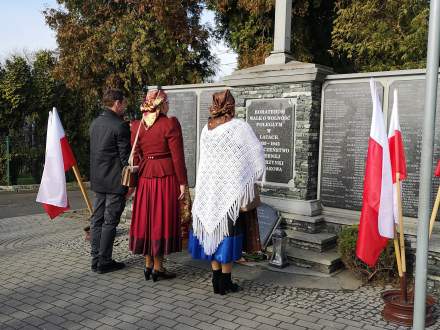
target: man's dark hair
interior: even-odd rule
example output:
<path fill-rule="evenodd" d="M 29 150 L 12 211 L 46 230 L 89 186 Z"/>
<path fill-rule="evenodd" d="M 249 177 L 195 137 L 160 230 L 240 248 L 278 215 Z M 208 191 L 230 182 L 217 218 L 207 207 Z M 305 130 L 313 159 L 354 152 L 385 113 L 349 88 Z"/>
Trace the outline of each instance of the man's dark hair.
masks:
<path fill-rule="evenodd" d="M 109 89 L 104 92 L 102 103 L 103 101 L 104 106 L 109 107 L 111 108 L 114 104 L 115 101 L 120 100 L 118 101 L 123 101 L 124 97 L 122 90 L 118 89 Z"/>

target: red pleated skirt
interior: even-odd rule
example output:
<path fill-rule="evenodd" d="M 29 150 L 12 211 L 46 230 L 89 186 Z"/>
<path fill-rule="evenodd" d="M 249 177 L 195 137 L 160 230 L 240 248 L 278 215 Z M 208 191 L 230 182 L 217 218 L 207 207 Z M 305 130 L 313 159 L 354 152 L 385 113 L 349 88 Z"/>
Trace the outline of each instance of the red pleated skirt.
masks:
<path fill-rule="evenodd" d="M 132 220 L 130 228 L 129 243 L 129 249 L 135 254 L 139 254 L 153 256 L 160 256 L 181 251 L 181 234 L 178 197 L 179 193 L 179 185 L 175 175 L 162 177 L 150 178 L 140 177 L 138 183 L 133 203 Z"/>

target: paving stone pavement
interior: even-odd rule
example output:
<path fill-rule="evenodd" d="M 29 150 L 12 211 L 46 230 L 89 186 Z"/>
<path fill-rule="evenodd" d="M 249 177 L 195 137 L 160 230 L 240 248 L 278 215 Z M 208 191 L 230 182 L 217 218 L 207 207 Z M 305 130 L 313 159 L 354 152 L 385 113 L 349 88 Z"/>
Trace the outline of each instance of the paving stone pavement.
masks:
<path fill-rule="evenodd" d="M 81 212 L 72 212 L 52 222 L 44 215 L 37 215 L 0 220 L 0 329 L 234 329 L 405 329 L 384 322 L 380 315 L 382 304 L 380 297 L 381 288 L 364 286 L 357 290 L 336 290 L 306 289 L 276 285 L 276 272 L 272 282 L 245 279 L 239 276 L 235 278 L 244 289 L 239 292 L 222 297 L 211 292 L 210 273 L 206 268 L 195 267 L 183 262 L 178 258 L 170 258 L 165 265 L 169 269 L 178 273 L 176 280 L 155 282 L 143 280 L 141 257 L 131 255 L 127 250 L 128 223 L 121 224 L 115 244 L 114 255 L 117 260 L 125 260 L 127 268 L 117 272 L 100 275 L 90 271 L 89 246 L 83 239 L 82 229 L 86 215 Z M 440 329 L 440 322 L 428 329 Z"/>

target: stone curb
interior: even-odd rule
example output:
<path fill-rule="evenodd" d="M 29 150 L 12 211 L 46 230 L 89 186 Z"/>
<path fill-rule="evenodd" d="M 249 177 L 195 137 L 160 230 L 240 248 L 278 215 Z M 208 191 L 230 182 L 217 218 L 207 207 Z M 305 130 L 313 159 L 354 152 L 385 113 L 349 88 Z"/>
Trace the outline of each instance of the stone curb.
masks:
<path fill-rule="evenodd" d="M 40 184 L 31 184 L 29 185 L 20 185 L 4 186 L 0 186 L 0 192 L 38 192 Z M 75 182 L 69 182 L 71 183 L 67 183 L 67 190 L 78 190 L 79 188 L 78 184 Z M 84 182 L 84 186 L 88 189 L 90 188 L 90 182 Z"/>

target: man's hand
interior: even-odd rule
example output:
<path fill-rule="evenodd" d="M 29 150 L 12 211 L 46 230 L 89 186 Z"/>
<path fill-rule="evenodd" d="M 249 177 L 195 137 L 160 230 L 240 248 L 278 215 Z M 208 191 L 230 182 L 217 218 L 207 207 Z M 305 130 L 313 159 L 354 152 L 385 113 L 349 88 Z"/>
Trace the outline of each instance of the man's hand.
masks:
<path fill-rule="evenodd" d="M 180 185 L 180 194 L 178 198 L 180 200 L 182 200 L 184 197 L 186 185 Z"/>

